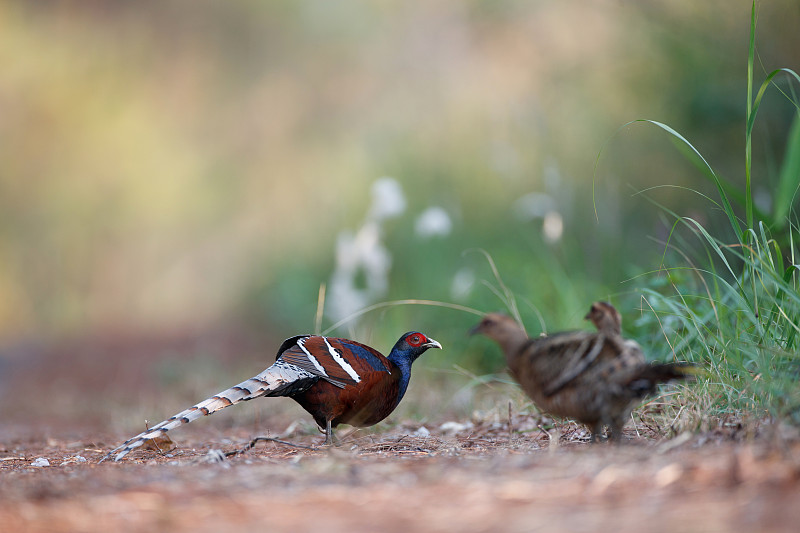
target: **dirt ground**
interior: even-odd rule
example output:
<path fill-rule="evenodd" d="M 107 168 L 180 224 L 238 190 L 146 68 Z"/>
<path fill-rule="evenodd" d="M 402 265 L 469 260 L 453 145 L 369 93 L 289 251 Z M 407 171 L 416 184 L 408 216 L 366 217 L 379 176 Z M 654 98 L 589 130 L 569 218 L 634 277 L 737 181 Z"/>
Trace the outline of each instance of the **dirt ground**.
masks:
<path fill-rule="evenodd" d="M 166 416 L 264 366 L 256 344 L 248 368 L 232 367 L 241 357 L 209 360 L 218 365 L 199 370 L 196 358 L 185 357 L 185 366 L 164 366 L 154 354 L 181 350 L 178 340 L 159 351 L 159 346 L 91 343 L 49 351 L 27 348 L 19 357 L 7 352 L 0 364 L 0 442 L 0 532 L 194 532 L 251 531 L 398 532 L 635 532 L 796 531 L 800 522 L 800 436 L 762 424 L 756 431 L 738 429 L 735 424 L 722 424 L 720 428 L 668 438 L 666 429 L 639 420 L 628 424 L 624 445 L 588 444 L 585 429 L 574 424 L 558 423 L 559 437 L 538 428 L 549 421 L 526 406 L 524 396 L 514 386 L 485 385 L 486 401 L 471 397 L 468 405 L 489 414 L 470 418 L 456 400 L 462 394 L 421 385 L 435 382 L 421 366 L 404 405 L 370 432 L 340 428 L 341 447 L 311 451 L 267 442 L 219 462 L 210 450 L 237 451 L 267 427 L 293 443 L 318 446 L 324 438 L 311 426 L 310 417 L 288 398 L 249 402 L 171 432 L 174 450 L 137 450 L 119 462 L 97 462 L 106 452 L 141 429 L 142 416 Z M 517 406 L 509 416 L 508 401 Z M 250 353 L 238 347 L 230 353 Z"/>
<path fill-rule="evenodd" d="M 18 436 L 26 432 L 13 427 L 0 427 L 11 438 L 0 445 L 0 530 L 12 532 L 169 531 L 311 531 L 318 527 L 327 533 L 363 531 L 409 532 L 642 531 L 795 531 L 800 521 L 800 442 L 774 436 L 746 440 L 720 434 L 682 435 L 670 440 L 628 432 L 625 445 L 586 444 L 584 431 L 575 425 L 563 426 L 555 445 L 544 431 L 508 433 L 508 423 L 482 426 L 429 429 L 402 424 L 385 433 L 344 437 L 341 447 L 318 450 L 300 449 L 273 443 L 259 443 L 252 449 L 220 461 L 210 450 L 234 451 L 243 447 L 251 437 L 238 429 L 222 444 L 203 439 L 203 432 L 173 432 L 178 447 L 164 454 L 154 450 L 135 451 L 120 462 L 97 462 L 117 441 L 104 434 L 76 441 L 49 438 L 46 443 Z M 301 436 L 291 441 L 314 446 L 321 442 L 321 436 Z M 516 429 L 530 422 L 521 413 L 511 420 Z"/>

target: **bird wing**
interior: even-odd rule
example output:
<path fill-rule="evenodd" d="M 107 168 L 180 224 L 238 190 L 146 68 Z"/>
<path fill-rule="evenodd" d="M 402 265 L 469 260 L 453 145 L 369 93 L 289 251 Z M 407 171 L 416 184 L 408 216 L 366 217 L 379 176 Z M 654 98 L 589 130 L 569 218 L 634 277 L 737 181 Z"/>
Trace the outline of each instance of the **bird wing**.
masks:
<path fill-rule="evenodd" d="M 623 383 L 639 372 L 639 369 L 646 365 L 646 359 L 639 345 L 634 340 L 625 339 L 619 335 L 610 335 L 607 340 L 605 354 L 601 357 L 602 361 L 597 363 L 597 370 L 594 374 L 599 378 L 610 382 Z"/>
<path fill-rule="evenodd" d="M 354 385 L 361 380 L 361 376 L 354 366 L 357 355 L 353 354 L 351 347 L 341 339 L 321 336 L 301 336 L 293 338 L 295 343 L 287 347 L 284 342 L 283 351 L 279 353 L 278 359 L 294 365 L 323 379 L 342 389 L 347 385 Z"/>
<path fill-rule="evenodd" d="M 544 392 L 546 396 L 552 396 L 577 380 L 611 383 L 621 383 L 630 379 L 645 362 L 645 357 L 639 345 L 634 341 L 625 339 L 619 335 L 605 332 L 594 334 L 588 334 L 584 342 L 574 348 L 572 352 L 566 348 L 565 359 L 570 361 L 565 364 L 563 373 L 547 387 Z"/>
<path fill-rule="evenodd" d="M 561 390 L 585 372 L 589 366 L 596 361 L 606 344 L 606 335 L 600 333 L 596 334 L 576 334 L 559 345 L 563 351 L 561 355 L 565 364 L 559 376 L 544 389 L 545 396 L 552 396 Z"/>

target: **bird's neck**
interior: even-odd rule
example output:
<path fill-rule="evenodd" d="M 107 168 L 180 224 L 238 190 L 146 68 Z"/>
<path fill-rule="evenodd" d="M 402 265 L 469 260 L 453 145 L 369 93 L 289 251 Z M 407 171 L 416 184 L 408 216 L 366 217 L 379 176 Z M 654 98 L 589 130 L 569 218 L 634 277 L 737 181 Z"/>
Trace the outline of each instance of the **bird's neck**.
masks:
<path fill-rule="evenodd" d="M 518 332 L 515 331 L 511 334 L 498 341 L 506 357 L 508 366 L 513 370 L 515 369 L 526 344 L 530 340 L 523 330 Z"/>
<path fill-rule="evenodd" d="M 393 378 L 396 374 L 398 381 L 398 393 L 397 402 L 399 403 L 402 399 L 409 385 L 411 374 L 411 368 L 413 361 L 408 357 L 403 354 L 399 354 L 391 353 L 388 359 L 393 365 L 392 371 Z"/>

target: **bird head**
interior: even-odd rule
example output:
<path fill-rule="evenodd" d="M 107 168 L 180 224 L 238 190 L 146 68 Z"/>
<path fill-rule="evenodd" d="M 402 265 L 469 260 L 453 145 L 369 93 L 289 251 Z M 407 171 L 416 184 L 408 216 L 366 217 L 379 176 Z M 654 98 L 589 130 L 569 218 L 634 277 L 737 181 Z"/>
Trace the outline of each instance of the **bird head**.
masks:
<path fill-rule="evenodd" d="M 527 341 L 528 337 L 524 330 L 516 320 L 504 314 L 498 313 L 489 313 L 484 316 L 481 322 L 470 330 L 470 334 L 482 334 L 497 342 L 507 354 L 516 350 L 518 346 Z"/>
<path fill-rule="evenodd" d="M 592 304 L 590 310 L 584 318 L 590 320 L 600 332 L 621 334 L 621 315 L 609 302 L 599 301 Z"/>
<path fill-rule="evenodd" d="M 430 348 L 443 349 L 440 343 L 420 332 L 413 331 L 403 334 L 392 349 L 389 359 L 396 359 L 401 358 L 406 360 L 410 363 L 414 361 L 421 355 Z"/>

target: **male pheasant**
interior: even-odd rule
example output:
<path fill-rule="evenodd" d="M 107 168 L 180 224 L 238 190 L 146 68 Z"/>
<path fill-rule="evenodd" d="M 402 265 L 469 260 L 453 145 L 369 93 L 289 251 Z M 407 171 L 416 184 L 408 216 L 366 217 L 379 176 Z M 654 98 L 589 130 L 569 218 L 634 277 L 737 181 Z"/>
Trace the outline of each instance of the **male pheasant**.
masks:
<path fill-rule="evenodd" d="M 310 335 L 299 335 L 285 340 L 277 352 L 276 362 L 259 374 L 211 397 L 179 413 L 126 441 L 108 453 L 102 460 L 116 454 L 115 460 L 119 460 L 146 441 L 163 435 L 172 429 L 237 403 L 264 396 L 285 396 L 293 399 L 312 415 L 318 426 L 326 431 L 326 444 L 333 443 L 333 428 L 342 423 L 362 427 L 374 425 L 388 416 L 397 406 L 406 392 L 410 379 L 412 363 L 429 348 L 442 348 L 439 343 L 419 332 L 407 332 L 397 341 L 387 358 L 373 348 L 348 339 Z"/>
<path fill-rule="evenodd" d="M 647 363 L 639 345 L 634 341 L 623 338 L 621 334 L 621 316 L 613 306 L 606 302 L 595 302 L 586 316 L 597 327 L 598 333 L 580 331 L 559 333 L 531 339 L 515 320 L 505 315 L 495 313 L 487 314 L 472 332 L 484 334 L 498 343 L 504 352 L 512 375 L 539 408 L 554 415 L 576 419 L 590 427 L 592 443 L 601 436 L 604 424 L 609 426 L 609 440 L 618 440 L 632 409 L 639 400 L 654 391 L 658 383 L 691 377 L 696 371 L 695 366 L 687 363 Z"/>

